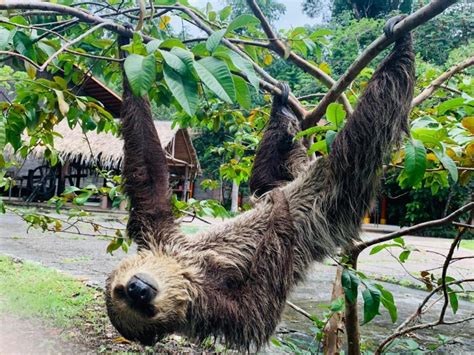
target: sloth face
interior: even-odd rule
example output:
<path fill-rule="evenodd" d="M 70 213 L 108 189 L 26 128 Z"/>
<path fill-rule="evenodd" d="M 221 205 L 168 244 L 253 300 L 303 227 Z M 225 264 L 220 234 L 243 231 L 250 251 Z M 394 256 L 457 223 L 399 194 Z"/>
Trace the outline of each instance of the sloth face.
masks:
<path fill-rule="evenodd" d="M 181 329 L 185 321 L 188 307 L 191 300 L 190 293 L 190 276 L 189 271 L 184 269 L 174 258 L 161 254 L 157 254 L 147 251 L 124 259 L 108 278 L 106 288 L 106 300 L 108 315 L 113 325 L 125 338 L 138 341 L 146 345 L 152 345 L 166 335 Z"/>

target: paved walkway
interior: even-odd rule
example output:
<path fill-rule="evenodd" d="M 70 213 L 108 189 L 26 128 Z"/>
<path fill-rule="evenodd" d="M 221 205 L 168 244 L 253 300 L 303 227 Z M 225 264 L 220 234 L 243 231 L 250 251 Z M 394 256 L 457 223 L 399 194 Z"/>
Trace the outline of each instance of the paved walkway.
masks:
<path fill-rule="evenodd" d="M 120 249 L 112 256 L 105 251 L 109 240 L 92 237 L 46 233 L 33 229 L 27 230 L 27 226 L 17 215 L 0 215 L 0 254 L 8 255 L 38 262 L 46 266 L 53 267 L 76 276 L 84 280 L 102 286 L 108 274 L 125 254 Z M 443 258 L 440 254 L 446 254 L 450 244 L 450 240 L 416 237 L 406 237 L 406 243 L 413 247 L 412 255 L 402 267 L 386 250 L 374 255 L 369 255 L 369 249 L 360 256 L 359 269 L 368 274 L 378 277 L 391 277 L 408 282 L 416 281 L 405 272 L 404 267 L 411 272 L 419 272 L 441 266 Z M 319 304 L 329 302 L 335 269 L 331 262 L 314 264 L 305 282 L 296 288 L 291 296 L 291 300 L 311 313 L 322 313 Z M 399 319 L 402 320 L 412 313 L 426 292 L 391 284 L 383 284 L 394 294 L 399 310 Z M 474 325 L 472 321 L 470 326 L 465 324 L 460 326 L 442 329 L 437 332 L 459 338 L 464 344 L 463 349 L 474 349 Z M 377 317 L 375 322 L 363 327 L 362 334 L 374 340 L 394 327 L 384 310 L 381 317 Z M 300 315 L 289 309 L 285 313 L 280 327 L 303 331 L 312 325 Z M 458 278 L 462 276 L 474 276 L 474 263 L 471 258 L 455 262 L 450 269 L 449 275 Z M 474 304 L 461 301 L 457 317 L 469 315 L 474 311 Z M 461 249 L 456 251 L 456 256 L 474 256 L 473 252 Z M 380 233 L 364 232 L 363 238 L 375 238 Z M 205 228 L 202 223 L 195 223 L 190 226 L 197 228 Z M 100 217 L 102 223 L 109 223 L 106 214 Z M 399 250 L 392 250 L 398 256 Z M 436 316 L 435 307 L 431 313 Z"/>

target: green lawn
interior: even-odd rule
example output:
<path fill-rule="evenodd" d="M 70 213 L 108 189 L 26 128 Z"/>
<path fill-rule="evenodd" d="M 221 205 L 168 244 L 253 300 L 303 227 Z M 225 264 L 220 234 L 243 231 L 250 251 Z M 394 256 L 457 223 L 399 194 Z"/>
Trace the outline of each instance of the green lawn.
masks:
<path fill-rule="evenodd" d="M 55 270 L 46 268 L 31 262 L 14 262 L 10 257 L 0 256 L 0 312 L 7 312 L 23 316 L 31 316 L 49 320 L 56 326 L 74 326 L 75 322 L 87 315 L 87 310 L 97 303 L 97 291 L 84 285 L 80 282 Z"/>
<path fill-rule="evenodd" d="M 469 250 L 474 251 L 474 240 L 462 240 L 461 243 L 461 247 Z"/>

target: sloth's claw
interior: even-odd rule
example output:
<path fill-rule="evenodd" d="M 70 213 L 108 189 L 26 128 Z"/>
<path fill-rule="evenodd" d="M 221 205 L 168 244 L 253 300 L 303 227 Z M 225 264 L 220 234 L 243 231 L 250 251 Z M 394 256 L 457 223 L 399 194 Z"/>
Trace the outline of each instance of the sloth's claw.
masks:
<path fill-rule="evenodd" d="M 396 24 L 397 24 L 407 16 L 408 15 L 397 15 L 387 20 L 383 28 L 384 33 L 387 38 L 391 38 L 393 35 L 393 31 Z"/>

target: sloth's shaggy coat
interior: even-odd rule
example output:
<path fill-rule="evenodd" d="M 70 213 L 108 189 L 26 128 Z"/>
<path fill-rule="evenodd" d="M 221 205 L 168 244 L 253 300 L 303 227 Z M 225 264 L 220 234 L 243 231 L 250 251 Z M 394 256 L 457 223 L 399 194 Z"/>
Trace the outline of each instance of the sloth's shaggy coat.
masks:
<path fill-rule="evenodd" d="M 131 96 L 126 84 L 124 92 L 123 133 L 125 144 L 125 166 L 126 190 L 131 199 L 133 209 L 130 214 L 129 233 L 139 244 L 139 255 L 126 257 L 110 276 L 107 283 L 107 305 L 111 321 L 126 338 L 152 344 L 166 334 L 176 332 L 197 338 L 204 338 L 211 335 L 221 338 L 227 345 L 241 349 L 258 348 L 268 341 L 279 321 L 288 293 L 295 284 L 302 279 L 310 263 L 335 253 L 336 249 L 350 244 L 358 237 L 361 219 L 371 203 L 378 185 L 378 175 L 384 157 L 407 129 L 407 118 L 413 93 L 414 61 L 410 34 L 398 40 L 392 52 L 381 64 L 371 79 L 354 112 L 335 140 L 327 157 L 322 157 L 311 163 L 292 181 L 263 195 L 254 209 L 198 235 L 186 236 L 180 232 L 171 215 L 165 157 L 152 123 L 148 100 Z M 136 273 L 146 273 L 155 279 L 159 291 L 146 313 L 133 310 L 125 300 L 124 288 L 130 278 Z"/>

